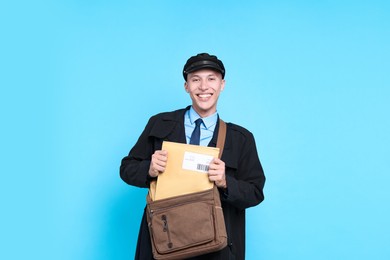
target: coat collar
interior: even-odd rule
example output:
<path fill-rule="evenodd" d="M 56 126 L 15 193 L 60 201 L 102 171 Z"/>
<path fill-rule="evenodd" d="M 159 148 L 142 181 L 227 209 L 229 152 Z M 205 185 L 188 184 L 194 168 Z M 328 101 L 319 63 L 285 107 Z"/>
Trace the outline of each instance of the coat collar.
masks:
<path fill-rule="evenodd" d="M 185 131 L 184 124 L 184 115 L 186 111 L 191 107 L 189 105 L 187 108 L 178 110 L 172 112 L 162 113 L 160 117 L 161 120 L 157 120 L 153 126 L 151 130 L 150 135 L 156 137 L 165 141 L 177 142 L 182 143 L 186 143 Z"/>
<path fill-rule="evenodd" d="M 189 110 L 191 106 L 185 107 L 187 108 L 174 111 L 170 113 L 164 113 L 162 117 L 162 125 L 157 124 L 154 128 L 157 131 L 152 131 L 153 135 L 162 138 L 167 141 L 171 141 L 183 143 L 186 143 L 184 123 L 184 119 L 185 113 Z M 212 147 L 216 147 L 218 131 L 219 127 L 219 120 L 217 120 L 217 124 L 215 128 L 213 136 L 208 146 Z M 158 131 L 161 134 L 157 134 Z"/>

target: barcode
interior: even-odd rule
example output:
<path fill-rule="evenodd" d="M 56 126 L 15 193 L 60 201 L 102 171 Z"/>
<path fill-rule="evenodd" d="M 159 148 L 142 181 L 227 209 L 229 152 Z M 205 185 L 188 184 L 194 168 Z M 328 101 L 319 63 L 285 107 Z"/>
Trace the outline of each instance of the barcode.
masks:
<path fill-rule="evenodd" d="M 199 170 L 207 172 L 209 170 L 209 166 L 207 165 L 201 164 L 197 164 L 197 170 Z"/>

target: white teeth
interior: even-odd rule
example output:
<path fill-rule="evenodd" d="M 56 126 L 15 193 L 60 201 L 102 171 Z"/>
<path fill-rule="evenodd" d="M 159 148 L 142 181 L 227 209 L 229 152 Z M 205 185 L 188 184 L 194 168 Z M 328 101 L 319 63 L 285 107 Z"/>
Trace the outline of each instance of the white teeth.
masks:
<path fill-rule="evenodd" d="M 200 94 L 199 97 L 202 98 L 206 98 L 211 96 L 211 94 Z"/>

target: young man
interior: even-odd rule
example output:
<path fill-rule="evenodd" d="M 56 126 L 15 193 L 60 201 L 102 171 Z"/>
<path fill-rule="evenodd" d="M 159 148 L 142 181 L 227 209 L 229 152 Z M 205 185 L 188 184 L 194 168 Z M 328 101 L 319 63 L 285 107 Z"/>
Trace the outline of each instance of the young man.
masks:
<path fill-rule="evenodd" d="M 151 117 L 143 132 L 127 157 L 123 158 L 120 169 L 120 177 L 127 183 L 135 186 L 149 188 L 150 181 L 155 179 L 160 174 L 164 172 L 168 156 L 167 152 L 161 150 L 163 140 L 182 143 L 194 143 L 193 132 L 200 128 L 200 135 L 196 139 L 195 144 L 215 147 L 219 128 L 217 106 L 218 99 L 225 86 L 225 69 L 223 63 L 216 56 L 202 53 L 188 59 L 183 70 L 183 75 L 185 80 L 184 87 L 192 101 L 192 105 L 184 109 L 159 114 Z M 228 239 L 228 246 L 220 251 L 191 259 L 245 259 L 245 209 L 259 204 L 264 199 L 263 190 L 265 178 L 261 164 L 259 160 L 253 135 L 247 130 L 232 123 L 227 123 L 226 139 L 222 159 L 215 158 L 210 162 L 208 174 L 209 180 L 215 183 L 220 192 Z M 153 259 L 148 228 L 144 211 L 139 234 L 135 259 Z"/>

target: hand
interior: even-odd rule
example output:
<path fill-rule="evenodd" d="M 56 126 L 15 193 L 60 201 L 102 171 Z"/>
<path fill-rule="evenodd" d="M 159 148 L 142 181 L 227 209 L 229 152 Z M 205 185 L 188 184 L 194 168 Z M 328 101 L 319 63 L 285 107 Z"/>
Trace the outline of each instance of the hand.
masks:
<path fill-rule="evenodd" d="M 156 150 L 152 157 L 149 170 L 149 175 L 152 177 L 157 177 L 159 174 L 164 172 L 165 170 L 167 159 L 167 155 L 168 155 L 167 151 L 160 150 Z"/>
<path fill-rule="evenodd" d="M 210 163 L 208 172 L 209 178 L 210 181 L 214 181 L 217 186 L 217 187 L 225 189 L 227 188 L 226 178 L 225 171 L 225 163 L 221 160 L 217 158 L 214 158 Z"/>

